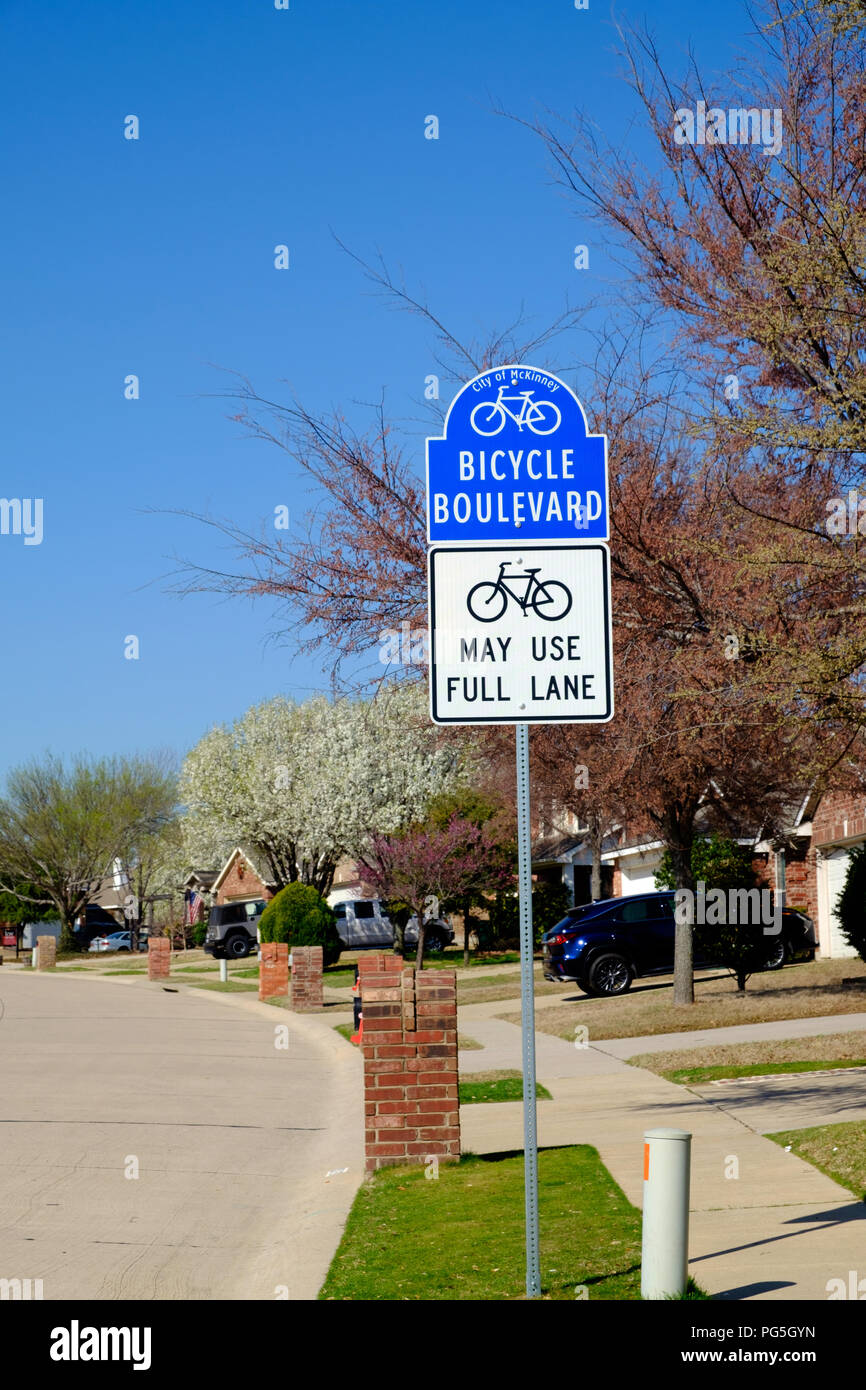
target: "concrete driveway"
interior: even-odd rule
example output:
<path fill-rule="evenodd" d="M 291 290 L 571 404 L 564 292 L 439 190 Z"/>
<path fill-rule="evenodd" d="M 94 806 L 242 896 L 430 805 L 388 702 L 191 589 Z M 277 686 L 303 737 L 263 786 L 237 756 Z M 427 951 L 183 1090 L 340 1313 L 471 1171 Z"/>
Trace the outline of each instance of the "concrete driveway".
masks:
<path fill-rule="evenodd" d="M 303 1018 L 242 996 L 218 996 L 148 983 L 93 980 L 70 974 L 36 975 L 4 969 L 0 978 L 0 1135 L 3 1159 L 3 1199 L 0 1220 L 0 1277 L 43 1279 L 44 1299 L 312 1299 L 322 1283 L 363 1172 L 363 1106 L 360 1058 L 321 1016 Z M 288 1048 L 276 1047 L 278 1024 L 288 1026 Z"/>

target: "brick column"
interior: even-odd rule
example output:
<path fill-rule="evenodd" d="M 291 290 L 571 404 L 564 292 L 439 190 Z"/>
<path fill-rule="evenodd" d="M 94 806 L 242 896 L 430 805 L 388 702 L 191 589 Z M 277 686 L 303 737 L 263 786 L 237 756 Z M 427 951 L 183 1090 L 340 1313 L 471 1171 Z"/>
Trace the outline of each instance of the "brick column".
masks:
<path fill-rule="evenodd" d="M 168 936 L 149 938 L 148 943 L 148 979 L 153 980 L 159 980 L 169 978 L 170 974 L 170 963 L 171 941 Z"/>
<path fill-rule="evenodd" d="M 57 942 L 55 937 L 46 935 L 37 937 L 37 970 L 56 968 L 56 958 Z"/>
<path fill-rule="evenodd" d="M 268 942 L 261 944 L 261 952 L 259 964 L 259 999 L 264 1000 L 275 997 L 288 997 L 288 959 L 289 949 L 287 943 Z"/>
<path fill-rule="evenodd" d="M 361 958 L 359 970 L 364 1029 L 362 1043 L 365 1092 L 365 1166 L 368 1172 L 390 1164 L 423 1163 L 431 1157 L 455 1161 L 460 1153 L 457 1048 L 456 977 L 455 971 L 416 971 L 405 967 L 399 957 L 377 954 Z"/>
<path fill-rule="evenodd" d="M 323 1008 L 323 950 L 322 946 L 304 947 L 293 946 L 291 954 L 291 1006 L 294 1011 L 300 1012 L 317 1010 Z"/>

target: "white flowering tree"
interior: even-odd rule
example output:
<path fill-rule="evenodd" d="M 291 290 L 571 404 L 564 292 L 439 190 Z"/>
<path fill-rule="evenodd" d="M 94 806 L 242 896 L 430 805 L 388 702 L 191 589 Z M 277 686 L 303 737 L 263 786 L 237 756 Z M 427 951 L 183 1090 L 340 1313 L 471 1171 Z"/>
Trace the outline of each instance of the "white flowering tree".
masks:
<path fill-rule="evenodd" d="M 372 700 L 314 698 L 301 704 L 279 697 L 249 709 L 233 726 L 213 728 L 188 755 L 181 774 L 181 798 L 186 808 L 182 826 L 188 857 L 196 863 L 220 864 L 237 843 L 254 850 L 267 866 L 277 886 L 300 880 L 327 894 L 340 856 L 361 853 L 371 834 L 393 832 L 424 818 L 431 799 L 455 787 L 460 775 L 456 742 L 430 724 L 419 686 L 384 689 Z"/>

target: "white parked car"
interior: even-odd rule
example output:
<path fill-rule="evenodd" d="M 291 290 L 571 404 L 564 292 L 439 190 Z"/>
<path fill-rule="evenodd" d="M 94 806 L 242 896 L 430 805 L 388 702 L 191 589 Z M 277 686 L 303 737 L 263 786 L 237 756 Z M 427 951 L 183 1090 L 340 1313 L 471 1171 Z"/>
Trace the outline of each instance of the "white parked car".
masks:
<path fill-rule="evenodd" d="M 131 951 L 131 934 L 129 930 L 119 930 L 106 936 L 95 937 L 91 942 L 88 951 L 97 953 L 117 951 Z M 140 930 L 138 947 L 139 951 L 147 951 L 147 933 Z"/>

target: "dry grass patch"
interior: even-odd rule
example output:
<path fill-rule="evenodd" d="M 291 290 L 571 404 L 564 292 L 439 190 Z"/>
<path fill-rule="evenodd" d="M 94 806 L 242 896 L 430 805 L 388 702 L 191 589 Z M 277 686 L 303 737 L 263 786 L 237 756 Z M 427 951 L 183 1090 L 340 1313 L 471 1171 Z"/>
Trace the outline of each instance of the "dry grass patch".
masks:
<path fill-rule="evenodd" d="M 754 1065 L 771 1067 L 780 1064 L 803 1062 L 825 1062 L 845 1060 L 860 1062 L 866 1057 L 866 1030 L 772 1041 L 697 1047 L 636 1055 L 628 1059 L 629 1064 L 647 1069 L 659 1075 L 701 1067 L 746 1067 Z"/>
<path fill-rule="evenodd" d="M 617 998 L 593 999 L 579 995 L 573 1002 L 544 1008 L 537 1013 L 537 1030 L 572 1040 L 576 1023 L 587 1025 L 591 1042 L 604 1040 L 829 1015 L 864 1012 L 864 992 L 841 986 L 844 978 L 866 977 L 866 963 L 850 958 L 792 965 L 778 972 L 765 972 L 751 976 L 745 993 L 738 993 L 734 978 L 716 973 L 695 977 L 695 1005 L 673 1006 L 670 984 L 652 978 L 638 982 L 629 994 Z M 521 1021 L 518 1011 L 496 1015 L 516 1024 Z"/>

